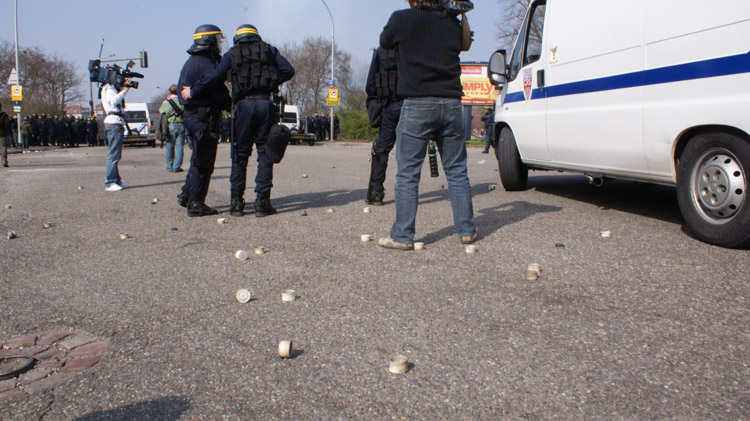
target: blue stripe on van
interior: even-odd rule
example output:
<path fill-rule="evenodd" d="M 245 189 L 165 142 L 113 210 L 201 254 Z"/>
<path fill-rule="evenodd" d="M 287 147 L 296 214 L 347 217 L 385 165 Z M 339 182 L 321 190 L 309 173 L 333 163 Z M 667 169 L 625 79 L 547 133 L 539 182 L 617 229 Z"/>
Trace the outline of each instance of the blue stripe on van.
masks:
<path fill-rule="evenodd" d="M 699 79 L 746 73 L 750 73 L 750 52 L 743 54 L 672 66 L 576 82 L 534 89 L 532 95 L 532 99 L 538 99 L 605 91 Z M 505 103 L 517 102 L 526 99 L 521 91 L 506 94 Z"/>

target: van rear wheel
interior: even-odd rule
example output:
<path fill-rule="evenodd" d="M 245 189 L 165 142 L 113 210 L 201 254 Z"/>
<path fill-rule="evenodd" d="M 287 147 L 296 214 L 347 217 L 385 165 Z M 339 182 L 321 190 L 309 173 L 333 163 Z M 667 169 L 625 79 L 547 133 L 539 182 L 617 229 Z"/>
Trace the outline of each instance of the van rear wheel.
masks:
<path fill-rule="evenodd" d="M 507 127 L 503 127 L 499 135 L 498 145 L 495 149 L 501 181 L 504 188 L 508 191 L 518 191 L 526 189 L 528 178 L 528 168 L 521 160 L 513 132 Z"/>
<path fill-rule="evenodd" d="M 747 141 L 726 133 L 709 133 L 698 136 L 689 143 L 681 155 L 677 170 L 677 194 L 681 212 L 688 226 L 697 237 L 706 242 L 725 247 L 750 247 L 750 199 L 748 199 L 748 181 L 750 165 L 750 145 Z"/>

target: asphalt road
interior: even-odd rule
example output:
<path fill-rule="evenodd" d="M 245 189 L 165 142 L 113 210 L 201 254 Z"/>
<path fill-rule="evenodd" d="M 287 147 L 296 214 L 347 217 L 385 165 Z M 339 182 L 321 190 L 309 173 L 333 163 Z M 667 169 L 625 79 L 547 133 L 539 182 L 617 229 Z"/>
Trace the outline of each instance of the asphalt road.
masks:
<path fill-rule="evenodd" d="M 188 218 L 174 200 L 185 175 L 165 172 L 162 149 L 125 148 L 120 169 L 124 181 L 134 187 L 117 193 L 103 191 L 105 148 L 85 148 L 10 155 L 11 168 L 0 168 L 0 228 L 18 233 L 16 240 L 0 239 L 0 340 L 63 331 L 87 332 L 110 342 L 109 351 L 93 368 L 47 391 L 0 402 L 0 419 L 506 419 L 613 419 L 741 419 L 750 417 L 750 251 L 717 248 L 692 238 L 683 226 L 673 188 L 618 181 L 596 189 L 578 175 L 532 172 L 527 192 L 505 192 L 499 182 L 495 157 L 470 148 L 469 165 L 479 237 L 477 254 L 466 254 L 455 233 L 444 177 L 431 180 L 427 164 L 423 169 L 416 239 L 427 243 L 424 251 L 400 252 L 360 242 L 360 235 L 387 236 L 395 214 L 393 195 L 395 158 L 389 170 L 385 205 L 363 213 L 369 166 L 369 144 L 291 146 L 283 163 L 276 166 L 272 199 L 280 214 L 264 218 L 228 216 L 228 224 L 217 224 L 217 217 Z M 229 202 L 229 147 L 222 144 L 207 202 L 227 213 Z M 401 376 L 388 373 L 389 356 L 399 353 L 409 356 L 410 370 Z M 279 359 L 276 346 L 284 338 L 294 341 L 294 359 Z M 525 281 L 523 271 L 534 261 L 543 267 L 539 281 Z M 254 299 L 243 305 L 233 297 L 238 288 L 250 288 Z M 282 290 L 295 289 L 300 299 L 287 304 L 280 299 Z M 244 263 L 232 257 L 238 248 L 251 252 Z M 259 245 L 269 249 L 263 256 L 251 253 Z"/>

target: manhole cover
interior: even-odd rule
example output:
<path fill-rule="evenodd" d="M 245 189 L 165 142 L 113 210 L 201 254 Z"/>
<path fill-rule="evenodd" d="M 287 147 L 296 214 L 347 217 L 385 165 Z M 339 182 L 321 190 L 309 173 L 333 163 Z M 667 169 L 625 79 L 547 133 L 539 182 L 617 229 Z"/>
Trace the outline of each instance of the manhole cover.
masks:
<path fill-rule="evenodd" d="M 3 380 L 15 377 L 31 369 L 36 361 L 33 357 L 9 357 L 7 358 L 0 358 L 0 380 Z"/>

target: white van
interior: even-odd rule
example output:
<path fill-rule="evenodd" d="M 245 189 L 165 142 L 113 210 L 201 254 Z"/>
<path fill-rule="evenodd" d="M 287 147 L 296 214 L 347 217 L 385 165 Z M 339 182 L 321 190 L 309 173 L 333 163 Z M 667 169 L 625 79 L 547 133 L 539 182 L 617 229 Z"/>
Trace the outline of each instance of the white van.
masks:
<path fill-rule="evenodd" d="M 131 103 L 125 102 L 124 116 L 130 130 L 125 133 L 124 143 L 129 144 L 146 144 L 155 147 L 156 143 L 155 138 L 151 133 L 151 129 L 152 123 L 147 103 Z"/>
<path fill-rule="evenodd" d="M 597 186 L 612 178 L 621 178 L 676 186 L 680 209 L 689 228 L 703 241 L 726 247 L 750 246 L 750 196 L 747 191 L 750 165 L 750 0 L 722 0 L 715 2 L 655 0 L 532 0 L 507 63 L 503 49 L 493 54 L 489 64 L 490 80 L 503 89 L 496 102 L 495 143 L 502 183 L 507 191 L 525 189 L 529 168 L 573 171 L 586 174 Z"/>

